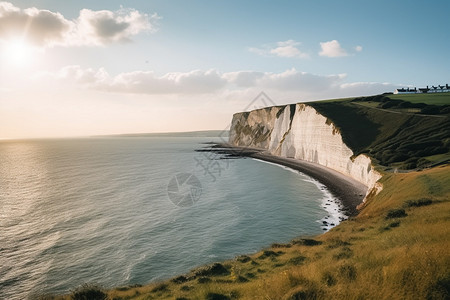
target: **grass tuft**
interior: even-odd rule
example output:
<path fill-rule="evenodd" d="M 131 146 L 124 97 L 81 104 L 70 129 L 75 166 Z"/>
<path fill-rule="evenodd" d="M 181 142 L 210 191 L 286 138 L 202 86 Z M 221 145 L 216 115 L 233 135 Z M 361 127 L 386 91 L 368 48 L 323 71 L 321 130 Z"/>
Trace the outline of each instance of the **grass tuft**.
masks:
<path fill-rule="evenodd" d="M 423 199 L 415 200 L 409 200 L 405 202 L 405 206 L 408 207 L 418 207 L 430 205 L 432 204 L 432 200 L 427 198 L 421 198 Z"/>
<path fill-rule="evenodd" d="M 230 300 L 231 298 L 223 294 L 215 293 L 214 293 L 211 292 L 206 295 L 205 300 Z"/>
<path fill-rule="evenodd" d="M 272 258 L 279 256 L 280 254 L 279 252 L 275 252 L 271 250 L 264 250 L 262 254 L 257 258 L 260 259 L 264 259 L 269 257 Z"/>
<path fill-rule="evenodd" d="M 323 283 L 327 286 L 332 286 L 336 284 L 337 282 L 336 278 L 330 273 L 329 272 L 325 272 L 322 276 L 321 281 Z"/>
<path fill-rule="evenodd" d="M 296 239 L 292 241 L 292 244 L 296 245 L 311 246 L 317 246 L 322 244 L 322 242 L 314 239 L 310 239 L 300 238 L 301 239 Z"/>
<path fill-rule="evenodd" d="M 74 290 L 71 294 L 70 299 L 75 300 L 106 300 L 108 297 L 101 287 L 98 286 L 93 284 L 83 284 L 83 285 Z"/>
<path fill-rule="evenodd" d="M 357 274 L 356 268 L 352 265 L 346 264 L 348 265 L 343 265 L 339 267 L 339 273 L 341 277 L 345 279 L 345 280 L 352 281 L 356 280 Z"/>
<path fill-rule="evenodd" d="M 169 284 L 161 283 L 163 284 L 159 284 L 150 291 L 155 293 L 158 292 L 164 292 L 169 290 L 168 285 Z"/>
<path fill-rule="evenodd" d="M 391 209 L 393 210 L 389 210 L 385 218 L 387 219 L 402 218 L 407 216 L 407 215 L 404 209 Z"/>

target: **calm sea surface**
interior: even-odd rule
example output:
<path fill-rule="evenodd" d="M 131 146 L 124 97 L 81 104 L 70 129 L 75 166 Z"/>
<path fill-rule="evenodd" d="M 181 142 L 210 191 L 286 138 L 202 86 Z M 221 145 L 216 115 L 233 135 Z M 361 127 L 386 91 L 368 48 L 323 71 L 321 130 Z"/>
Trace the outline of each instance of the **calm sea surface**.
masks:
<path fill-rule="evenodd" d="M 101 138 L 13 141 L 0 142 L 0 299 L 22 299 L 45 293 L 64 293 L 84 283 L 96 283 L 106 287 L 138 283 L 142 284 L 184 273 L 197 266 L 256 251 L 275 242 L 286 242 L 297 236 L 322 233 L 320 220 L 329 214 L 322 206 L 326 195 L 307 177 L 291 170 L 251 159 L 219 160 L 216 154 L 194 151 L 215 138 L 177 137 L 154 137 L 118 138 Z M 181 196 L 186 195 L 195 204 L 183 207 L 176 205 Z M 186 174 L 195 175 L 183 185 Z"/>

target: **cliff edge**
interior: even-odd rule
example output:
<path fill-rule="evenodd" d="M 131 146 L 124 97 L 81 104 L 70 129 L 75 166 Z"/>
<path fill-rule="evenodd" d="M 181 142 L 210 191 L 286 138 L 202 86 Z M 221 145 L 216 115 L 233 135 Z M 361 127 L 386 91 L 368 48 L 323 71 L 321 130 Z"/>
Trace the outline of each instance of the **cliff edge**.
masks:
<path fill-rule="evenodd" d="M 381 185 L 376 183 L 382 176 L 374 167 L 370 158 L 364 154 L 356 155 L 344 142 L 340 131 L 332 121 L 318 112 L 315 108 L 307 104 L 301 103 L 283 106 L 277 106 L 259 109 L 248 112 L 234 113 L 230 132 L 229 143 L 234 146 L 259 148 L 266 149 L 268 153 L 277 156 L 302 160 L 319 164 L 353 178 L 368 187 L 367 194 L 377 194 L 381 189 Z"/>

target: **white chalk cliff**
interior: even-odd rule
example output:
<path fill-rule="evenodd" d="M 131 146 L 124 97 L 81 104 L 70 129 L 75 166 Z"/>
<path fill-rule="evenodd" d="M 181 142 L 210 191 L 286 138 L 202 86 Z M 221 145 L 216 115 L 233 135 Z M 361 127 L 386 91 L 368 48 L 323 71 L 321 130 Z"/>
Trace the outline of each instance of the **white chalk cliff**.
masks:
<path fill-rule="evenodd" d="M 229 143 L 236 146 L 252 147 L 266 149 L 270 154 L 284 157 L 304 160 L 322 165 L 351 177 L 367 186 L 368 190 L 367 194 L 372 193 L 378 193 L 381 189 L 381 185 L 376 183 L 382 176 L 374 168 L 369 157 L 363 154 L 354 157 L 353 151 L 345 144 L 339 131 L 332 122 L 309 105 L 301 104 L 263 108 L 249 112 L 236 113 L 233 117 L 230 133 Z"/>

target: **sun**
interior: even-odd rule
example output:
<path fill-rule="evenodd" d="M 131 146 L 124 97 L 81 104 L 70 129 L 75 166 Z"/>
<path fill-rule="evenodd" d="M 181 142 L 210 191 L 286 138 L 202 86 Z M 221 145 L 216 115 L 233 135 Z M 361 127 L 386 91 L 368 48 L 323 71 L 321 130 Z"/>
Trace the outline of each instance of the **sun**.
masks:
<path fill-rule="evenodd" d="M 8 64 L 21 67 L 30 65 L 32 62 L 32 57 L 33 51 L 32 47 L 22 40 L 19 39 L 15 40 L 11 40 L 7 42 L 2 45 L 3 50 L 5 59 Z"/>

